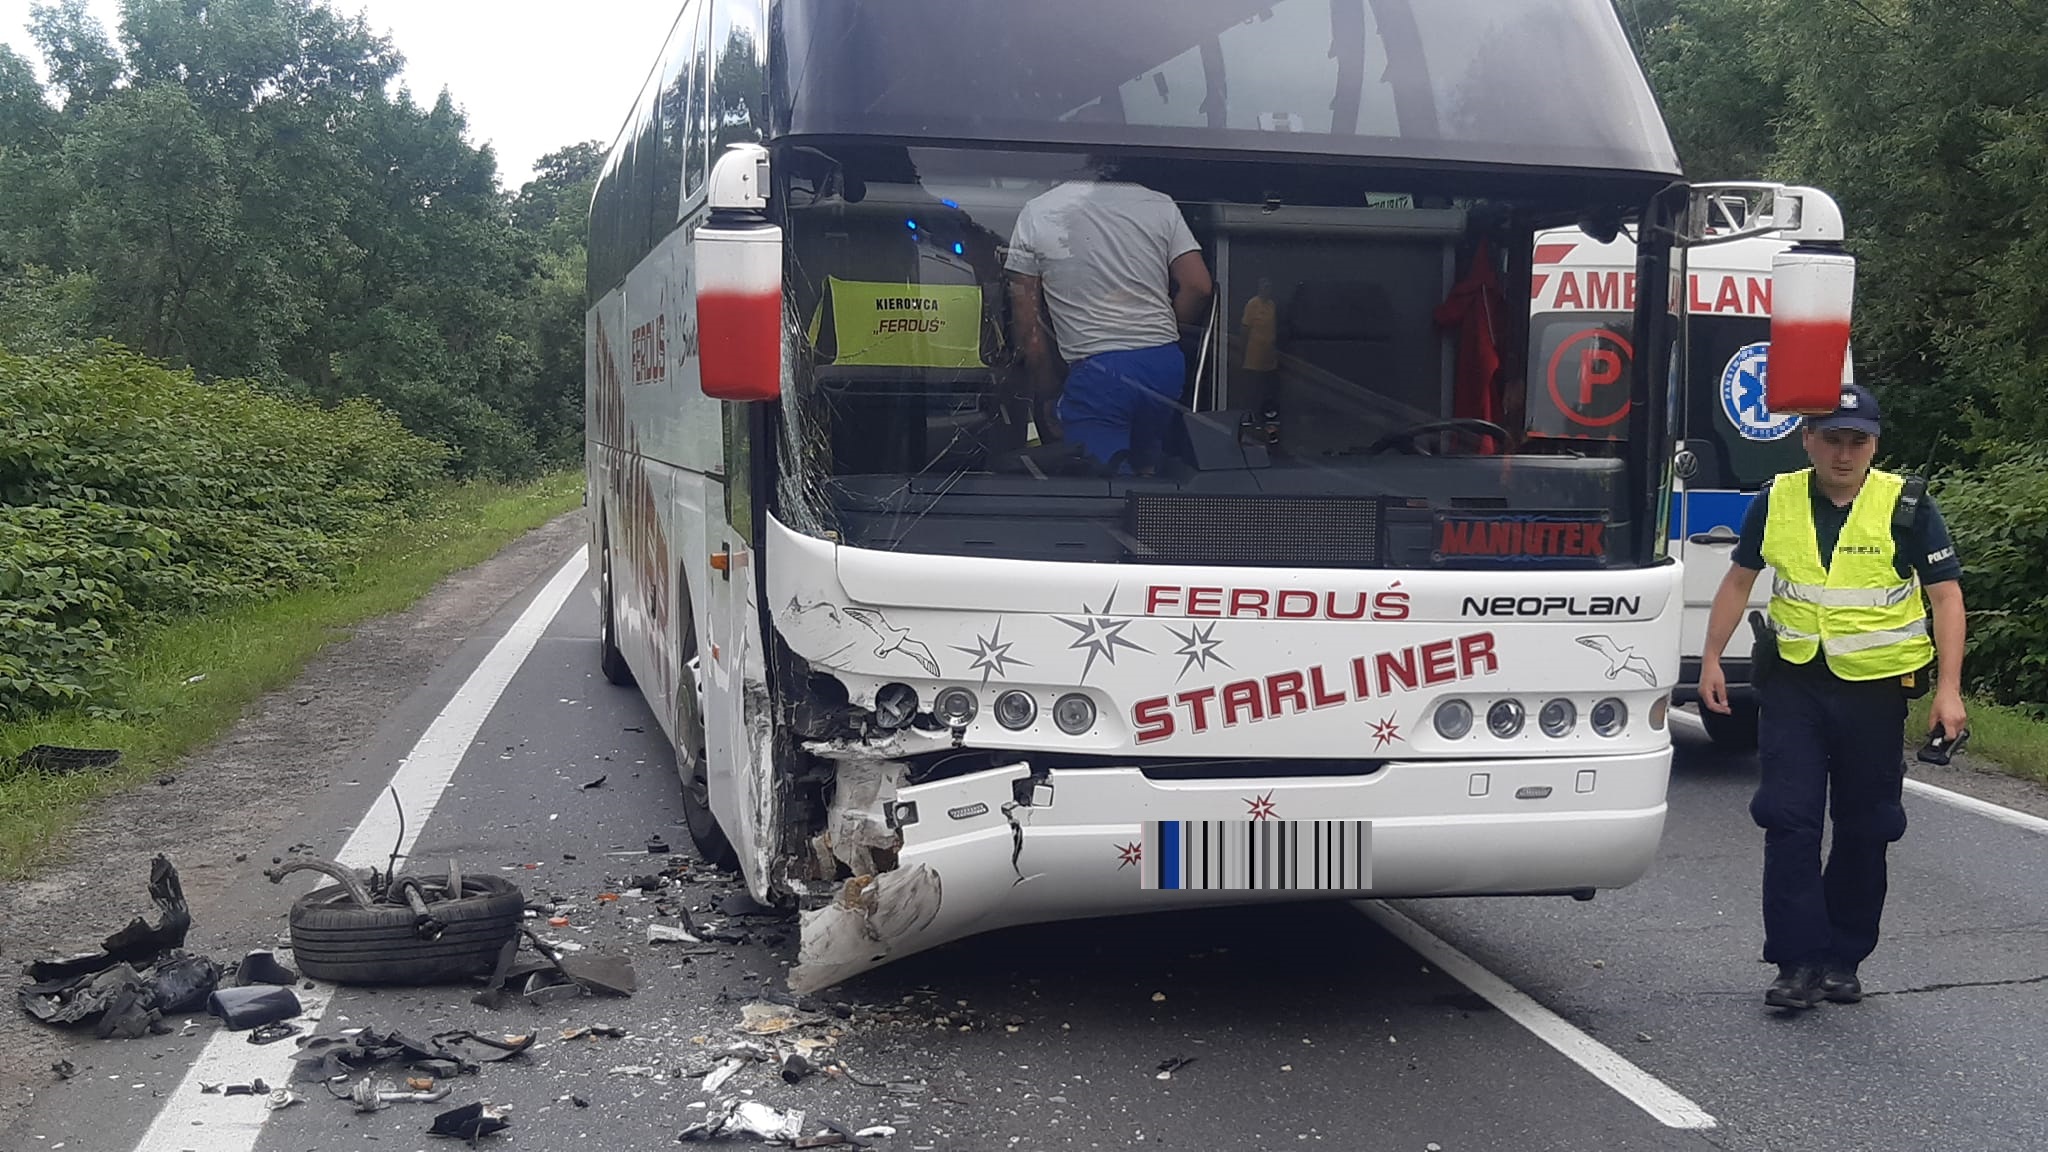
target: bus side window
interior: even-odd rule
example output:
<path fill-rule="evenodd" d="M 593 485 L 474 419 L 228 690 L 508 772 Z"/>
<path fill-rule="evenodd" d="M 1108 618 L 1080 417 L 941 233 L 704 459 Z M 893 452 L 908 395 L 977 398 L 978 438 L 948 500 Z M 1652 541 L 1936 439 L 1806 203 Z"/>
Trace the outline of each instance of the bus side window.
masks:
<path fill-rule="evenodd" d="M 710 80 L 708 22 L 710 9 L 707 0 L 691 0 L 685 20 L 690 32 L 688 39 L 689 65 L 687 72 L 689 87 L 683 140 L 684 156 L 682 193 L 686 202 L 695 196 L 706 178 L 708 167 L 708 121 L 706 105 L 706 90 Z"/>
<path fill-rule="evenodd" d="M 762 141 L 765 122 L 767 77 L 762 61 L 762 12 L 759 0 L 711 0 L 710 48 L 713 53 L 710 116 L 712 155 L 721 155 L 729 144 Z"/>

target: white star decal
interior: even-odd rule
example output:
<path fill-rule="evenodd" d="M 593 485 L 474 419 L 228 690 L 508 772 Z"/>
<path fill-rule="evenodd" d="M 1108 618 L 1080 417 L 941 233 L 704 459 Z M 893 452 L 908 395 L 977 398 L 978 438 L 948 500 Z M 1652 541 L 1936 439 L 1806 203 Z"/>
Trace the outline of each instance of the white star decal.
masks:
<path fill-rule="evenodd" d="M 1006 678 L 1005 664 L 1013 664 L 1023 667 L 1030 667 L 1030 663 L 1006 654 L 1014 644 L 1000 642 L 1000 618 L 993 633 L 989 637 L 976 636 L 977 648 L 953 646 L 957 650 L 973 657 L 969 669 L 982 672 L 982 687 L 986 687 L 991 676 Z"/>
<path fill-rule="evenodd" d="M 1212 623 L 1205 627 L 1199 624 L 1192 625 L 1186 634 L 1168 626 L 1168 631 L 1181 641 L 1182 647 L 1175 652 L 1186 659 L 1181 676 L 1190 670 L 1205 670 L 1211 661 L 1227 667 L 1232 667 L 1217 651 L 1221 642 L 1213 637 L 1216 624 Z"/>
<path fill-rule="evenodd" d="M 1079 638 L 1070 645 L 1070 649 L 1087 649 L 1088 656 L 1081 679 L 1084 683 L 1098 655 L 1103 657 L 1114 666 L 1117 647 L 1123 647 L 1150 654 L 1149 650 L 1122 636 L 1121 632 L 1133 622 L 1098 614 L 1084 604 L 1082 619 L 1054 618 L 1081 633 Z M 1113 609 L 1114 591 L 1104 607 L 1105 614 Z"/>

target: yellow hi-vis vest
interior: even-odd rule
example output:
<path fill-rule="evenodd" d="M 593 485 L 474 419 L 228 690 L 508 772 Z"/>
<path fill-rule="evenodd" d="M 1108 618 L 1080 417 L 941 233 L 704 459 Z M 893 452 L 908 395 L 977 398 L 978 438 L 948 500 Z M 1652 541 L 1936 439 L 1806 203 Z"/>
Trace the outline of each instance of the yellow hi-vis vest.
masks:
<path fill-rule="evenodd" d="M 1767 612 L 1783 660 L 1794 664 L 1810 662 L 1818 649 L 1835 675 L 1845 680 L 1864 681 L 1903 676 L 1931 663 L 1934 653 L 1917 575 L 1898 578 L 1891 521 L 1905 483 L 1903 477 L 1872 469 L 1852 505 L 1828 566 L 1821 563 L 1811 500 L 1812 470 L 1779 475 L 1769 493 L 1761 559 L 1776 572 Z"/>

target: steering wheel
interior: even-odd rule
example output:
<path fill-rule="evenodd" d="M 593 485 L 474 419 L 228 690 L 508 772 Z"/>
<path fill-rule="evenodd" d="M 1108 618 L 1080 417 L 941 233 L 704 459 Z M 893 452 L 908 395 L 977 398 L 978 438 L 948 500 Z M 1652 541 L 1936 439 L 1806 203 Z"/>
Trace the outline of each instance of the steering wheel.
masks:
<path fill-rule="evenodd" d="M 1390 433 L 1373 442 L 1364 450 L 1366 454 L 1378 454 L 1400 445 L 1407 445 L 1404 451 L 1410 454 L 1422 454 L 1416 441 L 1421 437 L 1434 433 L 1460 431 L 1495 437 L 1504 446 L 1510 442 L 1510 434 L 1501 426 L 1491 421 L 1475 418 L 1455 418 L 1422 422 Z"/>

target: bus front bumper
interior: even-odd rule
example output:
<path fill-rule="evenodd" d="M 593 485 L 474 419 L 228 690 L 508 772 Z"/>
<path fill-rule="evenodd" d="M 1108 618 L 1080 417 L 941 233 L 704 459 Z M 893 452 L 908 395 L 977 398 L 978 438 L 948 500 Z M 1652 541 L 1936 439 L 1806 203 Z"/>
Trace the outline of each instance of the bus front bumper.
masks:
<path fill-rule="evenodd" d="M 850 845 L 858 828 L 887 829 L 894 850 L 860 858 L 884 863 L 841 884 L 830 905 L 803 913 L 801 953 L 789 981 L 797 992 L 823 988 L 893 960 L 974 934 L 1027 923 L 1221 905 L 1290 900 L 1572 893 L 1627 886 L 1647 873 L 1662 837 L 1671 754 L 1669 746 L 1642 754 L 1606 757 L 1391 762 L 1369 776 L 1155 780 L 1138 767 L 1053 770 L 1035 780 L 1027 763 L 914 786 L 879 778 L 876 787 L 850 790 L 867 800 L 863 811 L 836 810 L 831 827 Z M 1344 885 L 1317 888 L 1307 868 L 1298 887 L 1219 889 L 1159 875 L 1158 830 L 1152 830 L 1154 860 L 1145 859 L 1150 824 L 1191 820 L 1243 834 L 1252 821 L 1358 821 L 1367 829 Z"/>

